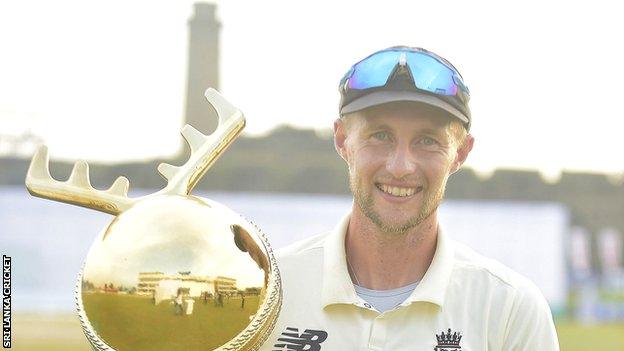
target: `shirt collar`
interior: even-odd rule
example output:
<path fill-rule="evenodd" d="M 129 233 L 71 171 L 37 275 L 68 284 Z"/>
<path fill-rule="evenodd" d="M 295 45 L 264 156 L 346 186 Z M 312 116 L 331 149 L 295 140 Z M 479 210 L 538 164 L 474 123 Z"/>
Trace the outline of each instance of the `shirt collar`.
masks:
<path fill-rule="evenodd" d="M 326 238 L 324 246 L 323 273 L 321 297 L 322 308 L 332 304 L 354 304 L 362 301 L 356 293 L 347 268 L 345 245 L 345 239 L 351 215 L 348 213 L 341 220 Z"/>
<path fill-rule="evenodd" d="M 345 239 L 351 215 L 346 214 L 325 239 L 324 248 L 323 271 L 321 303 L 323 308 L 333 304 L 360 304 L 362 300 L 356 293 L 347 268 L 345 245 Z M 405 305 L 415 302 L 429 302 L 442 307 L 454 264 L 454 258 L 452 242 L 439 228 L 437 238 L 436 251 L 429 267 L 422 279 L 413 292 L 401 305 Z"/>
<path fill-rule="evenodd" d="M 436 247 L 436 251 L 430 265 L 422 279 L 410 296 L 401 305 L 407 305 L 414 302 L 429 302 L 442 307 L 450 280 L 454 264 L 454 250 L 452 246 L 452 240 L 445 235 L 438 224 L 438 231 Z"/>

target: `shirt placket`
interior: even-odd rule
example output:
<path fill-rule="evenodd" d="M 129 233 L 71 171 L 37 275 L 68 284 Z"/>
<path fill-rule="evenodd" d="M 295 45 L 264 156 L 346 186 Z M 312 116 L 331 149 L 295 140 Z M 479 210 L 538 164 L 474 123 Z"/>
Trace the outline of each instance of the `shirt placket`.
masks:
<path fill-rule="evenodd" d="M 386 342 L 387 331 L 388 317 L 385 313 L 377 315 L 373 321 L 371 328 L 368 345 L 369 350 L 384 350 L 384 346 Z"/>
<path fill-rule="evenodd" d="M 387 313 L 380 313 L 368 303 L 363 301 L 356 303 L 355 305 L 361 308 L 368 310 L 368 312 L 376 314 L 372 321 L 370 330 L 366 346 L 363 350 L 384 350 L 384 346 L 386 342 L 388 319 Z"/>

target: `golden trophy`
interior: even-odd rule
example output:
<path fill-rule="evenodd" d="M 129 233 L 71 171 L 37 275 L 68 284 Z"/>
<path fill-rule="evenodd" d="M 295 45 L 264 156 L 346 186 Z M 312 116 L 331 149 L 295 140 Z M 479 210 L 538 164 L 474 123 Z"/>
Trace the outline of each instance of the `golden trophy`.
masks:
<path fill-rule="evenodd" d="M 50 176 L 48 149 L 43 145 L 33 157 L 26 179 L 26 186 L 32 195 L 98 210 L 116 216 L 98 236 L 91 247 L 77 282 L 76 297 L 78 314 L 86 336 L 94 350 L 257 350 L 272 330 L 280 310 L 282 298 L 281 283 L 277 264 L 265 235 L 254 225 L 222 204 L 189 194 L 197 182 L 244 128 L 245 120 L 242 112 L 230 104 L 215 89 L 207 89 L 205 96 L 218 113 L 219 124 L 215 132 L 207 137 L 188 124 L 180 131 L 192 151 L 185 165 L 177 166 L 161 163 L 157 170 L 168 181 L 165 188 L 152 194 L 135 198 L 128 198 L 129 181 L 124 177 L 119 177 L 108 190 L 96 190 L 90 185 L 88 163 L 77 161 L 67 182 L 56 181 Z"/>

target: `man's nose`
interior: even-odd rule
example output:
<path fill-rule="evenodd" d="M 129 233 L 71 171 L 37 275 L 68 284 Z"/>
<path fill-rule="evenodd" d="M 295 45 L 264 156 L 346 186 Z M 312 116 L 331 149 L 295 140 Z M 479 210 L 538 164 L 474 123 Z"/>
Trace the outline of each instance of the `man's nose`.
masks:
<path fill-rule="evenodd" d="M 407 175 L 415 172 L 416 168 L 416 163 L 413 155 L 410 149 L 409 145 L 397 145 L 392 151 L 389 156 L 386 163 L 386 169 L 393 177 L 398 178 L 402 178 Z"/>

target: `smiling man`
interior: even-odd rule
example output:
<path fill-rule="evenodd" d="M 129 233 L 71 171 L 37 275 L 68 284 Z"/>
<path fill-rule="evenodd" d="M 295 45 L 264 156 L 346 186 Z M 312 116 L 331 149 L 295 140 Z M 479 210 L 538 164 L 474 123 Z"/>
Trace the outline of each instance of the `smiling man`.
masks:
<path fill-rule="evenodd" d="M 334 122 L 334 139 L 336 150 L 348 166 L 350 187 L 354 198 L 352 210 L 332 231 L 292 245 L 278 253 L 284 293 L 283 307 L 275 329 L 262 349 L 269 350 L 502 350 L 558 350 L 558 343 L 549 307 L 536 285 L 499 263 L 481 256 L 468 248 L 452 241 L 438 224 L 437 212 L 449 177 L 461 167 L 473 147 L 474 139 L 469 133 L 471 117 L 468 105 L 469 92 L 459 72 L 445 59 L 422 48 L 394 47 L 373 54 L 353 65 L 340 82 L 340 118 Z"/>

